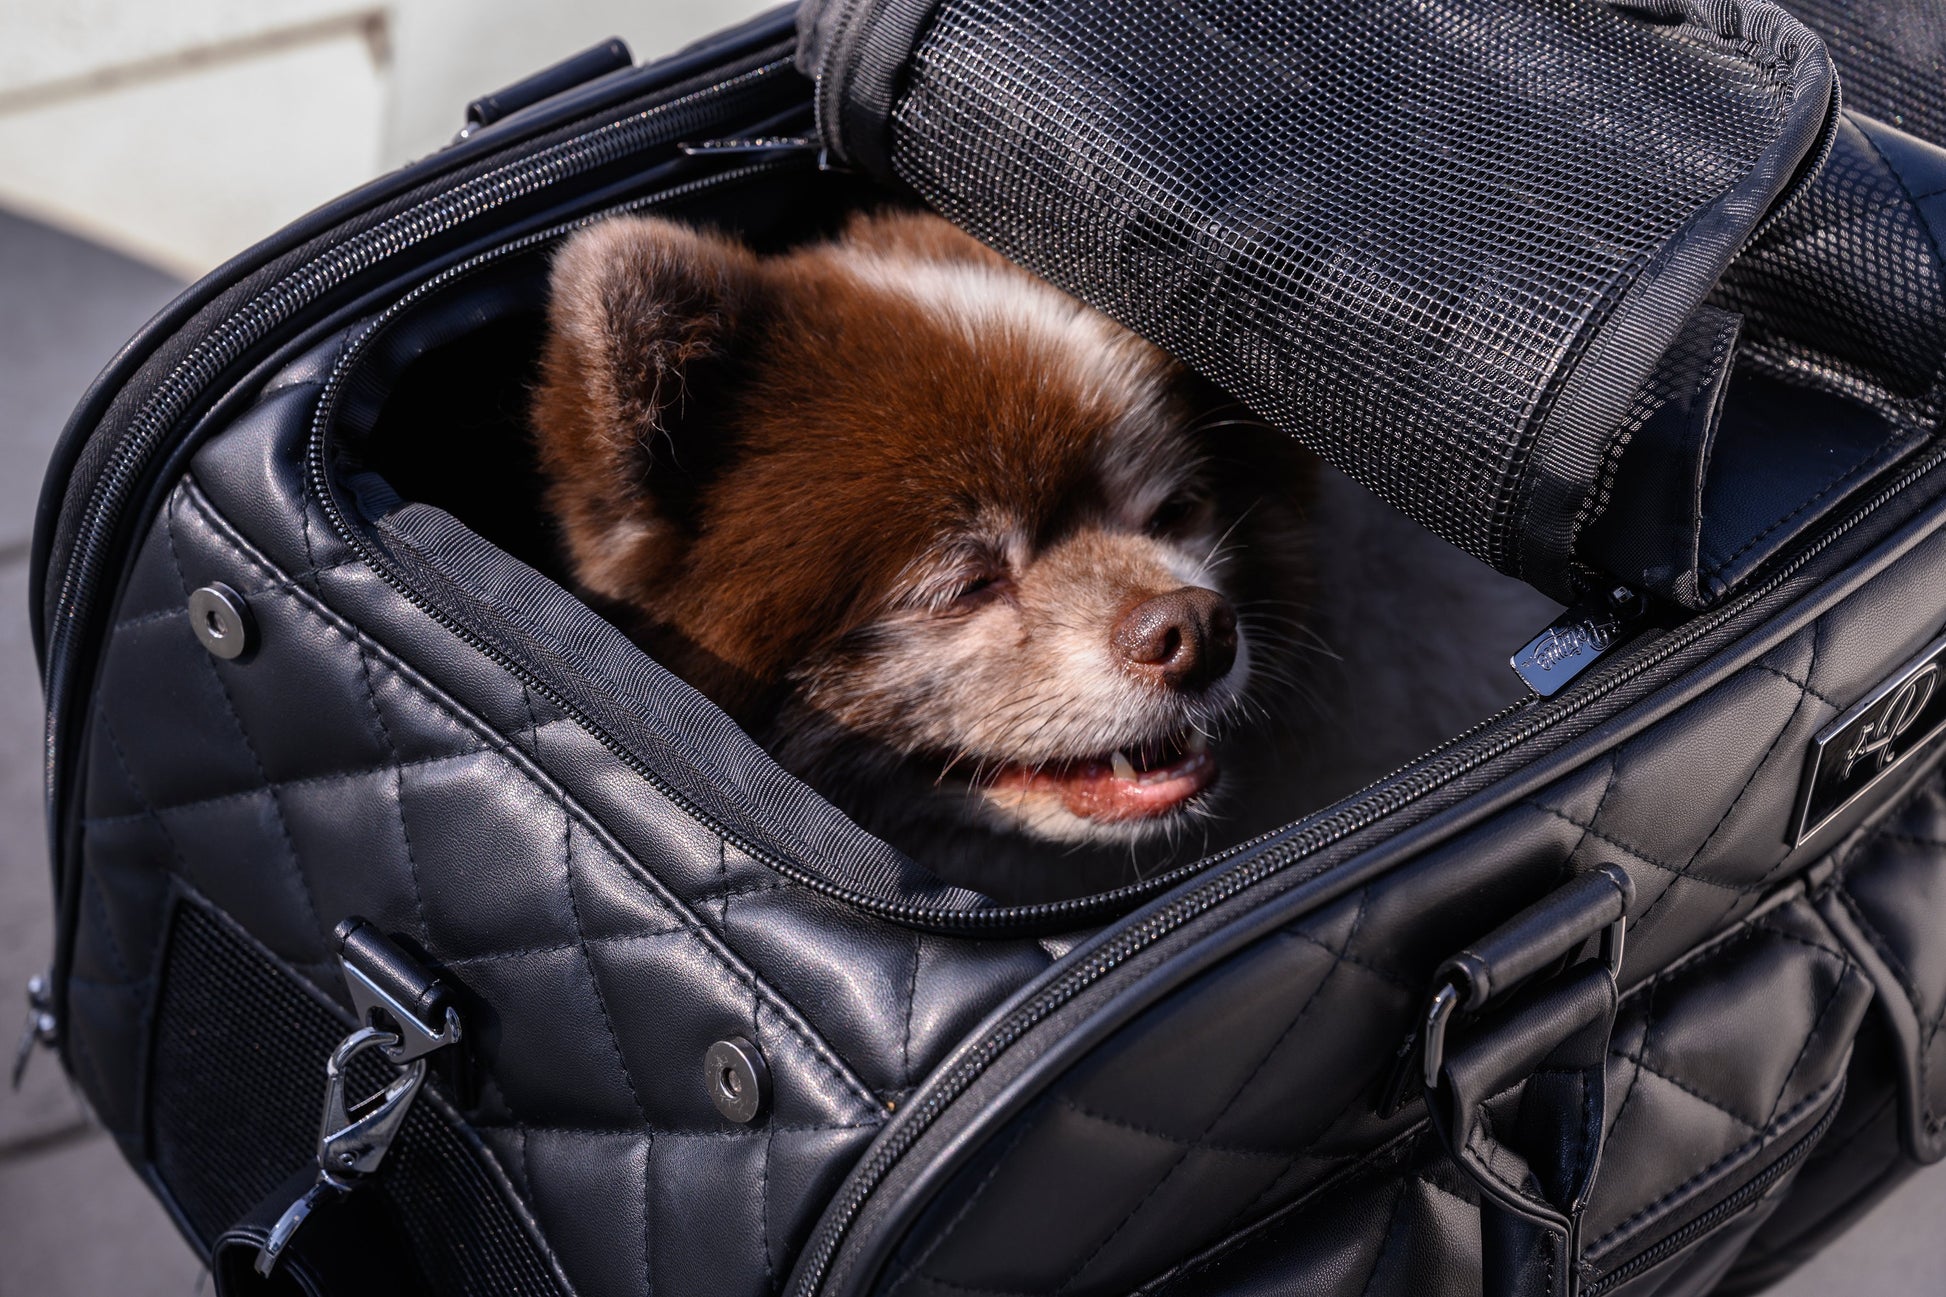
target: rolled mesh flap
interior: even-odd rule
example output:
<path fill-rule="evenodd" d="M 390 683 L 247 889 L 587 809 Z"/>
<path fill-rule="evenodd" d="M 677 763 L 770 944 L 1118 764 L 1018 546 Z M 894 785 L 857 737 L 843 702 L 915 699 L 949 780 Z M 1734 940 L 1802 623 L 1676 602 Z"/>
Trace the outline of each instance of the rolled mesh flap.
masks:
<path fill-rule="evenodd" d="M 985 242 L 1144 334 L 1439 535 L 1563 600 L 1575 591 L 1575 544 L 1613 459 L 1617 431 L 1636 392 L 1817 140 L 1830 108 L 1832 77 L 1819 39 L 1765 0 L 1371 0 L 1355 5 L 1309 0 L 815 0 L 801 14 L 802 60 L 817 78 L 821 130 L 837 159 L 909 189 Z"/>

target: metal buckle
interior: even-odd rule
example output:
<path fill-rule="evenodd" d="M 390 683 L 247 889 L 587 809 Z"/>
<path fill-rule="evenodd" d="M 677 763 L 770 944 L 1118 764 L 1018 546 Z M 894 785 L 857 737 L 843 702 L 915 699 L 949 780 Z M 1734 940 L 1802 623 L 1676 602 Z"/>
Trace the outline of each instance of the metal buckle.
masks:
<path fill-rule="evenodd" d="M 362 1026 L 343 1038 L 327 1061 L 325 1097 L 320 1120 L 317 1148 L 318 1179 L 282 1213 L 260 1249 L 253 1266 L 258 1274 L 268 1279 L 291 1240 L 320 1202 L 348 1193 L 379 1170 L 424 1080 L 427 1068 L 426 1055 L 461 1038 L 458 1012 L 449 1006 L 437 1027 L 425 1022 L 341 957 L 339 962 Z M 346 1070 L 357 1056 L 374 1048 L 404 1070 L 373 1094 L 347 1101 Z"/>
<path fill-rule="evenodd" d="M 1446 1035 L 1452 1018 L 1462 999 L 1461 987 L 1448 980 L 1434 992 L 1424 1016 L 1424 1082 L 1428 1090 L 1437 1089 L 1444 1062 Z M 1622 968 L 1627 917 L 1625 913 L 1604 928 L 1601 937 L 1600 956 L 1612 975 L 1619 979 Z"/>
<path fill-rule="evenodd" d="M 341 958 L 340 963 L 357 1019 L 366 1024 L 380 1023 L 390 1029 L 391 1042 L 384 1047 L 385 1057 L 397 1064 L 405 1064 L 447 1045 L 457 1043 L 460 1032 L 458 1013 L 449 1006 L 436 1030 L 355 966 Z"/>

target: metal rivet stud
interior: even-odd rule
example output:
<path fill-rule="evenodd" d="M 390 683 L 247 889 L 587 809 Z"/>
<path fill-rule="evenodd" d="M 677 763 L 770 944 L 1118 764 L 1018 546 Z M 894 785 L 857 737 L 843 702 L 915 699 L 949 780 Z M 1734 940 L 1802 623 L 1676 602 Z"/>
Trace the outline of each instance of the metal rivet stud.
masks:
<path fill-rule="evenodd" d="M 254 622 L 244 599 L 224 583 L 212 583 L 194 591 L 189 597 L 188 606 L 192 628 L 197 638 L 211 654 L 221 659 L 232 660 L 240 658 L 253 647 L 256 636 Z"/>
<path fill-rule="evenodd" d="M 754 1123 L 768 1108 L 770 1096 L 770 1075 L 765 1061 L 755 1046 L 741 1036 L 714 1043 L 705 1054 L 705 1083 L 711 1099 L 720 1113 L 729 1120 L 742 1124 Z"/>

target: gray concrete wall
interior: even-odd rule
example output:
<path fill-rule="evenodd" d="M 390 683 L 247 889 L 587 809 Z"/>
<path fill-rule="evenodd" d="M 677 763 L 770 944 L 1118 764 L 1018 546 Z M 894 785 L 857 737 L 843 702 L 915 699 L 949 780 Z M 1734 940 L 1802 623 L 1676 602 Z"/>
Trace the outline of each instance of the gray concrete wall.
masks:
<path fill-rule="evenodd" d="M 0 6 L 0 205 L 35 216 L 190 279 L 313 207 L 385 169 L 434 150 L 451 138 L 469 100 L 609 36 L 624 36 L 640 58 L 653 57 L 767 6 L 768 0 L 9 0 Z"/>

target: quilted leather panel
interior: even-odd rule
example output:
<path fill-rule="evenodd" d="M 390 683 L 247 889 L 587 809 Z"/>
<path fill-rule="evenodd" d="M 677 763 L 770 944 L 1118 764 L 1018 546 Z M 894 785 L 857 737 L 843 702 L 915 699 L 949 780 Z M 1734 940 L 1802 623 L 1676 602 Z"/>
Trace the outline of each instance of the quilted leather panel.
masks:
<path fill-rule="evenodd" d="M 1033 1116 L 996 1138 L 1021 1140 L 978 1201 L 968 1183 L 910 1236 L 893 1287 L 933 1279 L 1012 1292 L 1109 1292 L 1163 1271 L 1192 1248 L 1292 1200 L 1396 1134 L 1366 1111 L 1397 1043 L 1405 1038 L 1439 952 L 1455 950 L 1539 893 L 1558 869 L 1620 863 L 1635 880 L 1625 981 L 1666 967 L 1738 922 L 1844 839 L 1842 824 L 1797 849 L 1788 841 L 1797 792 L 1812 736 L 1938 634 L 1937 588 L 1946 573 L 1946 539 L 1935 531 L 1824 614 L 1769 642 L 1711 690 L 1454 841 L 1215 969 L 1157 1007 L 1061 1081 Z M 1730 1096 L 1680 1068 L 1672 1073 L 1707 1101 L 1645 1072 L 1635 1091 L 1668 1089 L 1666 1107 L 1695 1100 L 1688 1134 L 1714 1144 L 1776 1121 L 1776 1091 Z M 1831 1003 L 1823 1031 L 1855 1029 L 1859 973 L 1825 970 L 1794 988 L 1811 995 L 1795 1049 Z M 1030 1213 L 1004 1207 L 1022 1196 L 1068 1218 L 1083 1197 L 1100 1204 L 1101 1218 L 1023 1234 Z M 1900 887 L 1885 908 L 1922 927 L 1931 913 L 1924 893 Z M 1260 1113 L 1277 1126 L 1268 1140 L 1247 1124 Z M 1063 1192 L 1034 1188 L 1058 1174 Z M 1871 798 L 1849 814 L 1852 825 L 1871 808 Z M 1354 921 L 1361 905 L 1384 916 Z M 1713 1076 L 1725 1063 L 1698 1062 Z M 1309 961 L 1294 946 L 1324 952 Z"/>
<path fill-rule="evenodd" d="M 1946 911 L 1946 874 L 1940 863 L 1946 852 L 1946 779 L 1934 775 L 1894 813 L 1845 851 L 1827 909 L 1835 926 L 1854 935 L 1861 956 L 1871 967 L 1898 1043 L 1905 1145 L 1914 1156 L 1929 1162 L 1946 1155 L 1946 999 L 1946 953 L 1938 939 L 1940 915 Z"/>
<path fill-rule="evenodd" d="M 421 943 L 464 989 L 487 1084 L 473 1118 L 584 1291 L 764 1291 L 785 1272 L 817 1208 L 883 1117 L 981 1015 L 1048 964 L 1041 946 L 920 936 L 870 920 L 789 884 L 677 809 L 491 660 L 434 626 L 340 545 L 303 489 L 298 448 L 327 346 L 200 457 L 144 544 L 128 582 L 93 715 L 68 1059 L 133 1158 L 143 1157 L 140 1021 L 152 996 L 161 884 L 172 877 L 207 893 L 322 989 L 337 995 L 336 973 L 319 960 L 330 923 L 354 908 Z M 1369 1116 L 1369 1098 L 1436 959 L 1558 881 L 1563 869 L 1618 859 L 1638 882 L 1631 968 L 1656 969 L 1743 914 L 1814 856 L 1782 845 L 1806 737 L 1931 636 L 1944 547 L 1936 537 L 1705 697 L 1413 867 L 1286 928 L 1259 969 L 1214 975 L 1201 1009 L 1102 1052 L 1019 1152 L 1059 1171 L 1042 1181 L 995 1162 L 993 1176 L 1021 1178 L 1005 1246 L 963 1251 L 1001 1283 L 1027 1273 L 1028 1228 L 1097 1211 L 1050 1273 L 1080 1292 L 1154 1274 L 1192 1247 L 1312 1193 L 1406 1128 Z M 735 1031 L 760 1040 L 780 1078 L 779 1110 L 764 1128 L 726 1131 L 701 1098 L 697 1059 L 709 1039 Z M 265 638 L 253 660 L 219 664 L 197 648 L 180 609 L 185 589 L 212 578 L 246 593 Z M 1378 1184 L 1386 1254 L 1440 1257 L 1453 1219 L 1447 1188 Z"/>
<path fill-rule="evenodd" d="M 969 943 L 890 928 L 787 882 L 669 804 L 584 732 L 480 654 L 440 631 L 351 557 L 302 488 L 300 451 L 330 343 L 271 385 L 258 407 L 206 448 L 153 523 L 128 576 L 94 699 L 82 829 L 81 912 L 70 993 L 69 1057 L 77 1075 L 132 1159 L 146 1158 L 141 1022 L 152 1002 L 166 887 L 176 879 L 233 917 L 328 996 L 343 997 L 325 942 L 338 918 L 358 912 L 418 945 L 458 988 L 483 1091 L 470 1116 L 583 1292 L 766 1292 L 781 1280 L 816 1210 L 888 1110 L 989 1007 L 1049 962 L 1035 943 Z M 770 1118 L 750 1128 L 726 1123 L 706 1098 L 700 1058 L 711 1041 L 743 1034 L 763 1050 L 777 1084 Z M 186 592 L 215 579 L 243 593 L 262 647 L 237 663 L 211 658 L 189 632 Z"/>
<path fill-rule="evenodd" d="M 1372 1115 L 1373 1058 L 1383 1058 L 1421 994 L 1392 984 L 1357 936 L 1372 907 L 1362 894 L 1278 935 L 1161 1003 L 1069 1075 L 998 1141 L 1003 1150 L 964 1171 L 908 1245 L 886 1292 L 926 1297 L 969 1291 L 999 1294 L 1105 1294 L 1129 1291 L 1205 1244 L 1212 1253 L 1161 1281 L 1168 1292 L 1462 1293 L 1477 1288 L 1479 1235 L 1476 1190 L 1451 1167 L 1416 1104 L 1388 1122 Z M 1835 1102 L 1872 987 L 1806 900 L 1797 899 L 1757 917 L 1629 993 L 1617 1021 L 1608 1064 L 1609 1150 L 1584 1222 L 1589 1275 L 1607 1273 L 1748 1184 L 1812 1133 Z M 1369 1028 L 1346 1028 L 1357 1005 L 1370 1011 Z M 1330 1005 L 1331 984 L 1343 983 L 1345 1003 Z M 1311 1014 L 1330 1015 L 1334 1031 L 1319 1031 Z M 1245 1278 L 1259 1264 L 1274 1278 Z"/>

